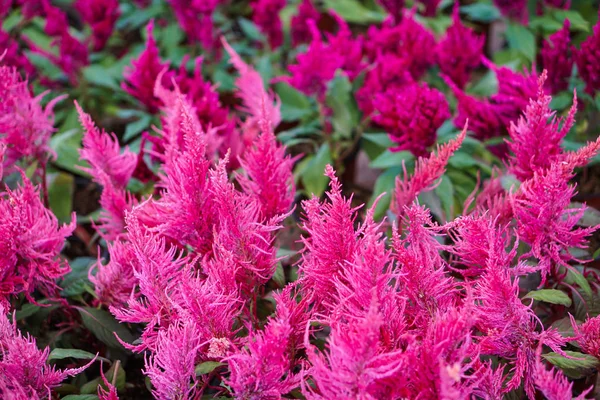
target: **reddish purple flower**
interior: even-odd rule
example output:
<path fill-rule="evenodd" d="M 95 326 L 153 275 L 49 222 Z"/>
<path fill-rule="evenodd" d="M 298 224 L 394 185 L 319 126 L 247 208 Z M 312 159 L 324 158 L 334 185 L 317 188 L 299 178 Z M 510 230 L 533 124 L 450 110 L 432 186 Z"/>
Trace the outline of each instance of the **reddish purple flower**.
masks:
<path fill-rule="evenodd" d="M 374 112 L 374 94 L 387 92 L 402 91 L 407 84 L 412 84 L 413 80 L 408 70 L 408 60 L 391 54 L 379 55 L 376 61 L 372 67 L 367 71 L 363 85 L 355 94 L 356 100 L 359 108 L 363 113 L 366 118 Z"/>
<path fill-rule="evenodd" d="M 584 352 L 600 359 L 600 316 L 589 318 L 582 324 L 578 326 L 574 318 L 570 316 L 572 327 L 577 337 L 577 341 Z"/>
<path fill-rule="evenodd" d="M 434 17 L 436 14 L 439 5 L 441 1 L 442 0 L 418 0 L 419 2 L 420 3 L 424 5 L 423 15 L 429 17 Z"/>
<path fill-rule="evenodd" d="M 375 60 L 379 54 L 391 54 L 407 59 L 408 69 L 414 79 L 418 79 L 425 73 L 426 69 L 434 63 L 436 42 L 432 33 L 414 19 L 414 13 L 406 13 L 400 23 L 395 26 L 388 22 L 380 28 L 373 27 L 369 28 L 365 42 L 366 53 L 371 60 Z"/>
<path fill-rule="evenodd" d="M 320 19 L 320 14 L 313 4 L 311 0 L 302 0 L 302 2 L 298 7 L 298 13 L 291 18 L 291 27 L 292 45 L 297 46 L 303 43 L 311 42 L 312 36 L 308 23 L 309 20 L 314 20 L 317 24 Z"/>
<path fill-rule="evenodd" d="M 156 112 L 161 104 L 160 100 L 155 97 L 154 92 L 155 84 L 160 73 L 164 69 L 166 64 L 161 63 L 159 51 L 153 36 L 154 20 L 147 25 L 147 31 L 146 48 L 137 59 L 133 60 L 131 66 L 125 68 L 124 75 L 124 82 L 120 85 L 125 91 L 145 105 L 151 113 Z M 166 72 L 161 78 L 164 85 L 169 86 L 171 74 Z"/>
<path fill-rule="evenodd" d="M 60 37 L 67 32 L 69 27 L 66 13 L 59 8 L 52 5 L 49 0 L 42 0 L 43 9 L 46 16 L 46 23 L 44 29 L 45 33 L 50 36 Z"/>
<path fill-rule="evenodd" d="M 33 76 L 36 72 L 35 68 L 31 62 L 22 54 L 17 41 L 13 39 L 10 35 L 1 29 L 0 30 L 0 50 L 1 64 L 7 67 L 14 67 L 22 74 L 26 76 Z"/>
<path fill-rule="evenodd" d="M 113 32 L 115 23 L 120 14 L 118 0 L 77 0 L 75 6 L 81 15 L 84 21 L 91 26 L 94 45 L 94 50 L 98 51 L 102 50 Z"/>
<path fill-rule="evenodd" d="M 223 0 L 168 0 L 182 29 L 186 34 L 187 38 L 192 42 L 198 42 L 207 50 L 213 50 L 217 42 L 213 26 L 213 14 L 216 8 Z"/>
<path fill-rule="evenodd" d="M 253 21 L 267 37 L 271 48 L 275 49 L 281 46 L 283 42 L 283 37 L 282 24 L 279 15 L 280 11 L 286 6 L 286 0 L 255 0 L 252 4 L 253 13 L 252 18 Z"/>
<path fill-rule="evenodd" d="M 472 71 L 480 64 L 485 38 L 480 35 L 476 35 L 473 31 L 462 24 L 460 20 L 458 3 L 454 6 L 453 17 L 453 23 L 447 30 L 444 36 L 436 48 L 437 62 L 442 72 L 458 86 L 462 90 L 469 80 Z"/>
<path fill-rule="evenodd" d="M 338 24 L 338 30 L 335 34 L 326 33 L 326 37 L 328 42 L 328 51 L 338 53 L 344 61 L 340 67 L 346 74 L 350 80 L 354 80 L 367 65 L 363 60 L 363 37 L 354 38 L 348 24 L 338 15 L 331 11 L 330 12 Z"/>
<path fill-rule="evenodd" d="M 408 150 L 418 157 L 428 154 L 428 148 L 435 143 L 437 130 L 445 120 L 450 117 L 448 105 L 442 93 L 435 89 L 429 88 L 426 83 L 421 84 L 415 83 L 404 87 L 398 91 L 390 90 L 375 96 L 375 106 L 378 113 L 373 117 L 373 121 L 385 128 L 391 140 L 398 144 L 390 150 L 393 151 Z"/>
<path fill-rule="evenodd" d="M 110 260 L 105 266 L 99 261 L 90 269 L 89 278 L 92 283 L 99 302 L 107 306 L 120 307 L 124 306 L 129 298 L 137 282 L 134 276 L 134 272 L 136 268 L 136 259 L 132 247 L 118 240 L 108 244 L 108 251 L 110 255 Z"/>
<path fill-rule="evenodd" d="M 390 15 L 392 17 L 392 21 L 397 25 L 402 19 L 403 14 L 405 5 L 405 0 L 380 0 L 378 1 L 381 5 Z"/>
<path fill-rule="evenodd" d="M 570 21 L 566 18 L 562 29 L 551 35 L 543 44 L 540 53 L 543 67 L 548 71 L 548 78 L 546 85 L 552 93 L 556 93 L 568 88 L 569 80 L 571 76 L 574 62 L 570 37 Z"/>
<path fill-rule="evenodd" d="M 581 43 L 580 49 L 575 51 L 575 61 L 577 65 L 578 71 L 581 77 L 586 82 L 586 93 L 587 93 L 593 96 L 600 88 L 600 73 L 599 69 L 600 55 L 600 21 L 593 27 L 593 34 L 588 37 L 585 41 Z"/>

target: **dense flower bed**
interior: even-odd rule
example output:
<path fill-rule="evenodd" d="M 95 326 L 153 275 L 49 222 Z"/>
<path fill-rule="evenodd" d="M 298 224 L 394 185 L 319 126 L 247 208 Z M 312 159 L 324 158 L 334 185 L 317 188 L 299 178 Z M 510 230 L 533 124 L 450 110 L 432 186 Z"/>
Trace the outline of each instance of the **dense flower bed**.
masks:
<path fill-rule="evenodd" d="M 11 0 L 0 2 L 0 180 L 0 398 L 5 399 L 280 399 L 406 399 L 594 398 L 600 363 L 600 277 L 598 272 L 600 212 L 582 202 L 597 190 L 600 24 L 589 2 L 542 1 L 530 10 L 525 1 L 453 3 L 449 1 L 288 1 L 282 0 L 226 1 Z"/>

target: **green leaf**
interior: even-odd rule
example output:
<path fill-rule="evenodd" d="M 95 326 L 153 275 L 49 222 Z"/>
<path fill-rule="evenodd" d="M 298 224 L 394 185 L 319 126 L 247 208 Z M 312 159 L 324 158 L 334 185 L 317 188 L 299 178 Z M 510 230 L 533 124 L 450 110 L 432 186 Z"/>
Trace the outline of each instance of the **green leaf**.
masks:
<path fill-rule="evenodd" d="M 281 262 L 277 262 L 276 269 L 274 273 L 272 278 L 275 283 L 280 287 L 284 287 L 286 283 L 285 273 Z"/>
<path fill-rule="evenodd" d="M 547 303 L 563 305 L 568 307 L 571 306 L 572 302 L 571 298 L 567 294 L 562 291 L 555 289 L 542 289 L 540 290 L 532 291 L 525 295 L 525 298 L 530 298 L 535 300 L 542 301 Z"/>
<path fill-rule="evenodd" d="M 383 132 L 379 133 L 363 133 L 362 138 L 384 148 L 388 148 L 394 146 L 394 142 L 390 139 L 387 133 Z"/>
<path fill-rule="evenodd" d="M 86 67 L 82 69 L 85 80 L 97 86 L 104 87 L 118 91 L 121 90 L 119 85 L 118 85 L 116 77 L 111 74 L 106 68 L 97 64 Z"/>
<path fill-rule="evenodd" d="M 365 24 L 369 24 L 382 22 L 385 18 L 385 13 L 381 9 L 377 11 L 369 9 L 364 6 L 357 0 L 325 0 L 325 5 L 328 9 L 332 9 L 346 21 L 350 23 Z"/>
<path fill-rule="evenodd" d="M 576 31 L 589 32 L 590 28 L 589 22 L 578 12 L 574 10 L 553 9 L 552 14 L 556 20 L 563 24 L 565 19 L 568 19 L 570 23 L 571 29 Z"/>
<path fill-rule="evenodd" d="M 283 121 L 291 121 L 300 120 L 313 113 L 313 112 L 309 98 L 288 84 L 286 83 L 279 83 L 274 87 L 281 101 L 281 116 Z"/>
<path fill-rule="evenodd" d="M 352 137 L 353 128 L 358 125 L 360 114 L 352 93 L 352 86 L 347 76 L 338 73 L 334 79 L 329 82 L 326 97 L 326 103 L 332 109 L 333 113 L 331 120 L 334 128 L 334 137 L 347 139 Z"/>
<path fill-rule="evenodd" d="M 406 162 L 414 160 L 414 156 L 408 151 L 393 152 L 389 150 L 385 150 L 382 154 L 372 161 L 370 165 L 372 168 L 376 168 L 383 169 L 396 166 L 402 166 L 403 162 Z"/>
<path fill-rule="evenodd" d="M 313 194 L 318 197 L 322 195 L 328 184 L 329 178 L 324 175 L 325 166 L 332 163 L 330 149 L 328 143 L 323 143 L 315 155 L 310 161 L 303 172 L 301 177 L 305 190 L 308 195 Z"/>
<path fill-rule="evenodd" d="M 567 270 L 567 275 L 565 279 L 567 283 L 572 284 L 574 283 L 581 288 L 588 297 L 591 298 L 593 294 L 591 287 L 588 281 L 581 272 L 574 270 L 571 268 Z"/>
<path fill-rule="evenodd" d="M 38 312 L 41 308 L 40 306 L 34 304 L 28 303 L 23 305 L 21 309 L 18 311 L 16 311 L 15 316 L 18 322 L 19 321 L 25 319 L 33 315 Z"/>
<path fill-rule="evenodd" d="M 469 154 L 459 151 L 458 151 L 449 159 L 448 164 L 453 167 L 459 169 L 466 169 L 470 167 L 478 165 L 478 162 Z"/>
<path fill-rule="evenodd" d="M 124 348 L 116 338 L 115 334 L 122 340 L 128 343 L 132 343 L 134 341 L 134 337 L 125 326 L 121 324 L 109 313 L 103 310 L 90 307 L 76 307 L 80 314 L 84 325 L 91 332 L 101 341 L 110 347 L 117 348 Z"/>
<path fill-rule="evenodd" d="M 196 366 L 195 369 L 196 376 L 207 374 L 211 372 L 218 367 L 225 365 L 227 365 L 223 363 L 214 361 L 208 361 L 201 363 Z"/>
<path fill-rule="evenodd" d="M 450 220 L 452 218 L 452 214 L 454 203 L 454 188 L 452 182 L 448 176 L 444 174 L 438 186 L 434 190 L 441 202 L 441 204 L 445 213 L 446 220 Z"/>
<path fill-rule="evenodd" d="M 265 42 L 265 37 L 255 23 L 249 20 L 244 18 L 239 18 L 238 21 L 241 29 L 245 35 L 247 37 L 251 40 L 261 42 Z"/>
<path fill-rule="evenodd" d="M 568 358 L 554 352 L 541 355 L 544 359 L 559 368 L 568 376 L 572 378 L 577 379 L 585 375 L 590 370 L 600 367 L 600 362 L 594 356 L 574 351 L 564 351 L 567 355 L 574 358 Z"/>
<path fill-rule="evenodd" d="M 74 179 L 73 175 L 61 172 L 59 173 L 48 174 L 48 195 L 50 208 L 61 223 L 70 222 L 72 215 L 72 210 L 74 187 Z"/>
<path fill-rule="evenodd" d="M 123 138 L 123 140 L 127 142 L 135 137 L 145 129 L 149 127 L 152 119 L 151 115 L 145 113 L 140 116 L 140 118 L 133 122 L 127 124 Z"/>
<path fill-rule="evenodd" d="M 77 394 L 72 394 L 64 397 L 60 400 L 98 400 L 99 398 L 97 395 L 93 394 L 81 394 L 75 395 Z"/>
<path fill-rule="evenodd" d="M 554 110 L 564 110 L 572 104 L 573 100 L 573 94 L 568 92 L 562 92 L 552 96 L 552 100 L 550 104 L 550 108 Z"/>
<path fill-rule="evenodd" d="M 86 351 L 78 349 L 70 349 L 56 348 L 51 351 L 48 357 L 48 361 L 55 360 L 59 360 L 67 358 L 90 360 L 95 359 L 96 355 Z M 110 361 L 101 357 L 97 357 L 105 361 Z"/>
<path fill-rule="evenodd" d="M 82 134 L 79 130 L 73 129 L 59 133 L 53 136 L 50 141 L 50 146 L 57 155 L 55 163 L 62 168 L 79 175 L 88 176 L 79 167 L 90 167 L 86 162 L 80 161 L 79 156 L 79 152 Z"/>
<path fill-rule="evenodd" d="M 91 257 L 79 257 L 70 262 L 71 271 L 66 275 L 64 277 L 60 285 L 63 289 L 60 294 L 65 297 L 71 297 L 83 294 L 86 290 L 86 288 L 91 286 L 88 276 L 89 267 L 97 260 Z"/>
<path fill-rule="evenodd" d="M 460 7 L 460 11 L 468 16 L 468 18 L 474 21 L 478 22 L 487 23 L 491 22 L 500 18 L 501 16 L 500 12 L 494 5 L 485 3 L 478 2 L 472 4 Z"/>
<path fill-rule="evenodd" d="M 536 49 L 535 41 L 535 37 L 529 29 L 523 25 L 516 23 L 509 23 L 506 32 L 506 37 L 509 47 L 518 51 L 530 61 L 534 61 Z"/>

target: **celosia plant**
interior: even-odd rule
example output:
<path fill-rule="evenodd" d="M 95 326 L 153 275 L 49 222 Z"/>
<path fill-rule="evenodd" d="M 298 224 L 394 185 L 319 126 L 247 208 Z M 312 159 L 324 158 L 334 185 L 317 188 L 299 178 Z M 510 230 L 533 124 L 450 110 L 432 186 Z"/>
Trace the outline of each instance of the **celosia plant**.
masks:
<path fill-rule="evenodd" d="M 0 178 L 0 397 L 8 399 L 205 399 L 409 399 L 592 398 L 600 364 L 598 240 L 599 213 L 594 209 L 600 142 L 595 131 L 598 105 L 594 74 L 598 25 L 593 32 L 579 4 L 547 0 L 527 14 L 522 2 L 499 1 L 468 4 L 418 0 L 407 10 L 403 1 L 142 1 L 130 2 L 79 0 L 73 3 L 17 0 L 0 3 L 3 22 L 0 34 Z M 504 31 L 488 23 L 502 19 L 506 15 Z M 64 92 L 71 100 L 58 103 Z"/>

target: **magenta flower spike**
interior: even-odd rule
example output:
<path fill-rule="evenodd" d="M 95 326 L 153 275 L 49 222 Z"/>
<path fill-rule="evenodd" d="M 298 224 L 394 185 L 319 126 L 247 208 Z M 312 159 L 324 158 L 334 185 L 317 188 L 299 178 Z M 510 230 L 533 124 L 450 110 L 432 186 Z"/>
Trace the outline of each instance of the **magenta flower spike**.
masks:
<path fill-rule="evenodd" d="M 570 38 L 570 23 L 569 19 L 565 19 L 563 27 L 555 33 L 549 36 L 548 40 L 544 41 L 540 53 L 543 68 L 548 71 L 548 77 L 546 85 L 553 94 L 567 89 L 569 84 L 569 79 L 571 76 L 574 63 L 573 50 Z"/>

